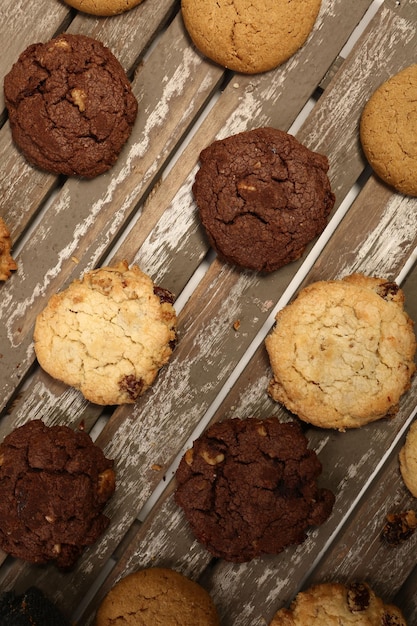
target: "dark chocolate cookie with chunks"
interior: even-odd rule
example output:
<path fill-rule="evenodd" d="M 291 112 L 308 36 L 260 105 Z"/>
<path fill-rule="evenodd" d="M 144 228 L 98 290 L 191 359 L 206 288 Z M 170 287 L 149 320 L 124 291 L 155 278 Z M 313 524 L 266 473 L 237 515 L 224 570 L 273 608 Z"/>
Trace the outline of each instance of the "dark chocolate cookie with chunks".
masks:
<path fill-rule="evenodd" d="M 53 562 L 60 568 L 67 569 L 74 565 L 84 549 L 94 543 L 109 525 L 109 518 L 102 513 L 115 488 L 115 477 L 112 460 L 106 458 L 102 451 L 84 431 L 75 431 L 65 425 L 47 426 L 40 420 L 32 420 L 12 431 L 0 445 L 0 548 L 10 555 L 33 563 L 42 564 Z"/>
<path fill-rule="evenodd" d="M 310 150 L 290 134 L 271 127 L 265 127 L 247 131 L 216 141 L 202 151 L 200 155 L 200 167 L 196 174 L 193 191 L 200 218 L 212 246 L 223 260 L 239 267 L 257 271 L 270 272 L 301 257 L 308 243 L 323 231 L 335 201 L 327 174 L 329 166 L 327 157 Z"/>
<path fill-rule="evenodd" d="M 130 134 L 136 118 L 138 105 L 129 81 L 121 65 L 111 51 L 99 41 L 83 35 L 62 34 L 47 42 L 32 44 L 20 56 L 4 80 L 4 91 L 13 140 L 31 164 L 52 173 L 91 178 L 103 173 L 113 165 Z"/>
<path fill-rule="evenodd" d="M 334 502 L 334 495 L 330 490 L 318 487 L 317 482 L 322 466 L 315 452 L 308 448 L 308 442 L 297 422 L 282 423 L 276 418 L 261 419 L 251 418 L 243 420 L 234 418 L 213 425 L 200 436 L 182 458 L 176 473 L 177 487 L 174 498 L 182 508 L 196 538 L 215 556 L 234 562 L 248 561 L 263 554 L 275 554 L 292 544 L 298 544 L 305 541 L 309 527 L 322 524 L 330 515 Z"/>

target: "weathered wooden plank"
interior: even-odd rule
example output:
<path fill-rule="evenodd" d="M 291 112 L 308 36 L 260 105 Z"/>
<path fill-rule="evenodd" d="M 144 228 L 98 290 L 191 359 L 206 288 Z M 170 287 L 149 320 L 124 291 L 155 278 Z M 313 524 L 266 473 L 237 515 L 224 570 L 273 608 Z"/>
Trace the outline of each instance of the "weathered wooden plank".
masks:
<path fill-rule="evenodd" d="M 83 616 L 92 621 L 97 599 L 118 575 L 129 569 L 157 562 L 179 568 L 205 583 L 218 601 L 225 624 L 262 623 L 280 603 L 288 601 L 302 582 L 306 563 L 315 575 L 316 560 L 327 545 L 336 555 L 345 538 L 341 529 L 368 474 L 376 469 L 381 450 L 392 445 L 416 404 L 409 393 L 398 420 L 366 428 L 361 434 L 307 433 L 327 467 L 323 479 L 338 488 L 342 501 L 329 525 L 311 536 L 311 541 L 280 558 L 242 566 L 219 564 L 212 569 L 206 552 L 193 541 L 167 490 L 157 507 L 136 533 L 135 517 L 207 410 L 214 419 L 236 411 L 246 416 L 253 411 L 281 413 L 265 394 L 269 371 L 261 336 L 275 303 L 292 295 L 303 280 L 342 274 L 352 269 L 387 272 L 394 278 L 411 255 L 416 243 L 415 202 L 398 196 L 372 178 L 333 233 L 344 212 L 337 212 L 334 222 L 305 263 L 293 264 L 271 277 L 258 277 L 226 267 L 216 260 L 180 314 L 180 343 L 171 365 L 162 372 L 153 390 L 134 407 L 116 409 L 97 441 L 118 460 L 119 492 L 108 507 L 113 520 L 111 530 L 85 557 L 74 573 L 58 574 L 53 567 L 40 570 L 17 562 L 0 571 L 0 588 L 23 588 L 33 581 L 51 593 L 68 615 L 75 609 L 89 587 L 104 578 L 99 573 L 113 554 L 119 563 Z M 2 319 L 6 323 L 9 355 L 25 376 L 33 362 L 30 338 L 34 316 L 47 296 L 79 273 L 106 258 L 128 257 L 180 294 L 208 249 L 196 217 L 190 189 L 200 149 L 216 137 L 266 123 L 288 129 L 331 65 L 370 1 L 355 2 L 346 12 L 344 0 L 324 2 L 317 26 L 306 47 L 278 71 L 255 77 L 233 76 L 185 148 L 180 143 L 222 78 L 224 73 L 191 50 L 178 14 L 139 69 L 134 82 L 145 115 L 154 128 L 143 125 L 127 148 L 127 162 L 136 164 L 126 175 L 116 168 L 101 185 L 66 181 L 45 211 L 39 226 L 32 230 L 19 255 L 24 271 L 22 291 L 3 286 Z M 379 83 L 413 57 L 416 30 L 412 2 L 398 4 L 392 1 L 385 3 L 347 62 L 343 63 L 297 135 L 310 146 L 329 154 L 338 208 L 365 166 L 356 134 L 359 115 L 366 98 Z M 132 68 L 176 7 L 167 1 L 161 9 L 148 0 L 135 12 L 104 20 L 78 14 L 68 29 L 104 38 L 116 50 L 126 68 Z M 53 381 L 38 370 L 0 426 L 0 435 L 30 417 L 43 414 L 48 424 L 63 421 L 75 425 L 84 418 L 89 430 L 102 410 L 84 402 L 77 393 Z M 0 154 L 4 154 L 4 196 L 0 193 L 0 213 L 12 218 L 13 233 L 19 236 L 56 185 L 54 177 L 21 176 L 25 164 L 8 160 L 13 147 L 7 141 L 7 124 L 0 136 Z M 172 102 L 160 84 L 168 71 L 173 92 L 178 64 L 183 82 L 186 66 L 195 74 L 195 84 Z M 252 350 L 252 340 L 259 346 L 231 392 L 223 398 L 222 385 L 233 386 L 235 368 Z M 137 42 L 136 17 L 154 16 L 143 42 Z M 58 263 L 38 248 L 42 242 L 56 245 Z M 178 147 L 181 154 L 167 177 L 161 174 Z M 382 559 L 374 541 L 369 547 L 376 568 Z M 181 52 L 167 61 L 167 53 L 179 39 Z M 380 505 L 381 487 L 377 481 L 373 509 Z M 19 386 L 18 375 L 12 374 L 10 397 Z M 350 440 L 345 455 L 339 458 L 340 441 Z M 309 268 L 329 236 L 330 240 L 309 274 Z M 125 240 L 122 235 L 130 220 L 136 221 Z M 56 222 L 62 218 L 68 233 L 62 233 Z M 236 333 L 232 323 L 239 317 L 242 328 Z M 7 368 L 0 372 L 0 382 L 10 373 Z M 151 468 L 154 463 L 162 466 L 160 473 Z M 25 216 L 19 217 L 19 197 Z M 364 524 L 360 534 L 367 546 Z M 170 107 L 157 118 L 169 99 Z M 405 574 L 391 589 L 396 591 Z M 357 557 L 353 541 L 350 552 Z"/>

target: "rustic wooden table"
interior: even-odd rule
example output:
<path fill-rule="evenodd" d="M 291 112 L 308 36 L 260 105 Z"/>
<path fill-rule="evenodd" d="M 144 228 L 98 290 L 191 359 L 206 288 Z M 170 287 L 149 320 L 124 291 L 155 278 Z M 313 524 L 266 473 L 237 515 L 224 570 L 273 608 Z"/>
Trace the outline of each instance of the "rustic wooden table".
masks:
<path fill-rule="evenodd" d="M 395 548 L 379 540 L 386 514 L 417 507 L 400 478 L 397 453 L 417 409 L 417 376 L 396 417 L 344 433 L 308 428 L 306 434 L 323 464 L 322 482 L 337 494 L 333 514 L 323 526 L 312 531 L 303 545 L 240 565 L 214 560 L 195 542 L 173 498 L 175 464 L 194 438 L 212 421 L 231 416 L 278 416 L 288 420 L 289 415 L 269 399 L 265 390 L 271 373 L 263 341 L 273 324 L 274 315 L 306 282 L 342 276 L 358 271 L 399 281 L 406 294 L 406 309 L 417 321 L 417 200 L 393 192 L 373 175 L 361 152 L 357 125 L 365 102 L 379 84 L 417 59 L 417 0 L 323 0 L 321 12 L 307 44 L 283 66 L 262 75 L 246 76 L 222 70 L 196 52 L 183 28 L 179 0 L 148 0 L 124 15 L 97 19 L 70 9 L 60 0 L 2 0 L 0 8 L 1 79 L 28 44 L 47 40 L 62 31 L 87 34 L 108 45 L 128 72 L 140 108 L 131 138 L 111 171 L 91 181 L 58 178 L 30 167 L 14 147 L 2 99 L 0 141 L 0 214 L 11 229 L 18 270 L 1 288 L 0 361 L 1 410 L 0 437 L 32 418 L 77 427 L 81 423 L 116 462 L 117 490 L 106 510 L 112 522 L 104 536 L 84 554 L 74 572 L 61 573 L 53 566 L 39 568 L 0 554 L 0 589 L 24 590 L 33 583 L 46 591 L 68 617 L 80 625 L 92 624 L 98 603 L 116 580 L 127 572 L 152 565 L 170 566 L 199 581 L 214 597 L 224 626 L 266 625 L 278 608 L 288 603 L 300 589 L 315 581 L 366 579 L 383 598 L 399 603 L 411 625 L 417 624 L 417 535 Z M 200 150 L 217 138 L 266 124 L 290 131 L 311 148 L 328 155 L 336 205 L 328 226 L 300 260 L 268 276 L 238 271 L 219 262 L 209 248 L 197 218 L 191 190 Z M 35 363 L 32 341 L 34 320 L 50 296 L 86 270 L 124 258 L 136 263 L 158 283 L 176 293 L 180 340 L 170 364 L 160 372 L 154 387 L 134 405 L 110 409 L 88 404 L 78 392 L 49 378 Z"/>

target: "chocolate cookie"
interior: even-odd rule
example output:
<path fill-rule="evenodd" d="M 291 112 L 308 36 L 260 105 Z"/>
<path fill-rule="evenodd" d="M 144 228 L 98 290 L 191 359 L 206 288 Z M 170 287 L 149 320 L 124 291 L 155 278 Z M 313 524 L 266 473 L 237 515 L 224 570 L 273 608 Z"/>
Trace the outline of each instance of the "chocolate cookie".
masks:
<path fill-rule="evenodd" d="M 289 609 L 283 608 L 278 611 L 269 626 L 387 626 L 407 626 L 405 619 L 400 609 L 396 606 L 384 603 L 366 583 L 354 583 L 347 585 L 333 582 L 316 585 L 305 591 L 299 593 L 292 603 Z"/>
<path fill-rule="evenodd" d="M 52 296 L 44 310 L 37 316 L 34 333 L 34 345 L 37 358 L 42 368 L 55 378 L 80 390 L 88 401 L 103 405 L 132 403 L 149 388 L 162 366 L 168 362 L 176 342 L 176 315 L 172 303 L 174 298 L 171 293 L 155 285 L 150 278 L 135 265 L 130 268 L 124 260 L 114 267 L 104 267 L 85 273 L 81 280 L 75 280 L 63 291 Z"/>
<path fill-rule="evenodd" d="M 142 2 L 142 0 L 65 0 L 66 3 L 76 9 L 85 13 L 100 16 L 109 16 L 123 13 L 133 8 Z"/>
<path fill-rule="evenodd" d="M 155 567 L 135 572 L 124 577 L 113 587 L 104 599 L 98 610 L 95 622 L 96 626 L 197 626 L 219 626 L 219 620 L 217 612 L 212 600 L 206 590 L 197 583 L 172 569 Z"/>
<path fill-rule="evenodd" d="M 415 140 L 417 129 L 415 106 L 417 94 L 417 63 L 406 68 L 382 84 L 372 95 L 364 107 L 360 123 L 360 138 L 365 155 L 371 166 L 379 177 L 398 191 L 411 196 L 417 196 L 417 152 Z"/>
<path fill-rule="evenodd" d="M 113 165 L 130 134 L 137 114 L 137 101 L 122 67 L 111 51 L 100 42 L 84 35 L 62 34 L 46 43 L 31 44 L 20 56 L 4 80 L 4 91 L 13 139 L 31 164 L 53 173 L 91 178 L 103 173 Z"/>
<path fill-rule="evenodd" d="M 73 566 L 85 547 L 93 544 L 108 526 L 109 520 L 103 513 L 103 509 L 114 491 L 115 481 L 113 462 L 105 457 L 101 449 L 95 445 L 86 433 L 73 430 L 66 426 L 47 426 L 40 420 L 33 420 L 11 432 L 0 445 L 0 548 L 13 556 L 38 564 L 53 562 L 60 568 L 66 569 Z"/>
<path fill-rule="evenodd" d="M 314 25 L 321 5 L 321 0 L 297 0 L 297 2 L 277 2 L 277 0 L 257 0 L 256 4 L 248 0 L 231 1 L 227 0 L 182 0 L 181 5 L 184 22 L 190 36 L 197 48 L 210 59 L 225 67 L 242 73 L 251 74 L 267 71 L 276 67 L 288 59 L 304 44 Z"/>
<path fill-rule="evenodd" d="M 253 270 L 271 272 L 301 256 L 307 244 L 323 231 L 335 201 L 327 175 L 328 161 L 326 157 L 310 150 L 289 134 L 274 128 L 265 127 L 243 132 L 215 142 L 200 153 L 200 168 L 196 174 L 193 191 L 202 223 L 207 233 L 210 243 L 222 259 L 232 264 Z"/>
<path fill-rule="evenodd" d="M 35 587 L 30 587 L 25 593 L 18 595 L 12 591 L 2 593 L 0 596 L 0 622 L 2 626 L 70 626 L 70 624 L 63 616 L 49 599 L 43 594 L 41 590 Z"/>
<path fill-rule="evenodd" d="M 396 413 L 401 395 L 408 389 L 416 367 L 414 361 L 416 342 L 412 321 L 404 309 L 404 294 L 395 283 L 384 279 L 355 274 L 340 280 L 318 281 L 302 289 L 295 300 L 278 312 L 274 328 L 265 341 L 273 373 L 269 386 L 269 395 L 303 420 L 321 428 L 334 428 L 342 431 L 348 428 L 354 428 Z"/>
<path fill-rule="evenodd" d="M 318 488 L 317 481 L 322 469 L 321 464 L 314 451 L 308 448 L 308 443 L 297 423 L 282 423 L 276 418 L 263 419 L 251 418 L 244 420 L 235 418 L 215 424 L 199 437 L 183 457 L 176 472 L 177 487 L 174 500 L 182 507 L 196 537 L 214 556 L 230 561 L 245 562 L 264 553 L 276 554 L 291 544 L 298 544 L 304 541 L 309 527 L 322 524 L 330 514 L 335 500 L 330 490 Z"/>

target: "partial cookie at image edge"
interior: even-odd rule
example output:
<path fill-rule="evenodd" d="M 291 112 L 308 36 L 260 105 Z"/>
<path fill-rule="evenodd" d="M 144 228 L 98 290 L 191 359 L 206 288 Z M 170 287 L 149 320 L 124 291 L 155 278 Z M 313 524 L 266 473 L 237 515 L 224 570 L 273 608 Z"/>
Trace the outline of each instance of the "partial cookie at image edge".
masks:
<path fill-rule="evenodd" d="M 380 179 L 399 192 L 411 196 L 417 196 L 417 146 L 415 138 L 417 133 L 417 63 L 404 69 L 380 85 L 371 96 L 365 105 L 360 120 L 360 139 L 365 156 L 371 166 Z"/>
<path fill-rule="evenodd" d="M 404 616 L 400 608 L 395 605 L 384 602 L 372 589 L 369 584 L 362 582 L 346 584 L 335 582 L 328 582 L 315 585 L 297 594 L 289 608 L 281 608 L 277 612 L 268 626 L 339 626 L 343 623 L 343 626 L 381 626 L 385 624 L 392 624 L 396 626 L 407 626 Z"/>
<path fill-rule="evenodd" d="M 151 567 L 127 574 L 117 582 L 104 598 L 97 612 L 95 626 L 153 626 L 158 623 L 167 626 L 196 626 L 221 626 L 217 610 L 209 594 L 201 585 L 173 569 L 165 567 Z"/>
<path fill-rule="evenodd" d="M 316 21 L 321 5 L 321 0 L 300 0 L 296 3 L 292 2 L 280 2 L 276 0 L 263 0 L 254 5 L 249 2 L 234 3 L 223 0 L 182 0 L 181 5 L 182 15 L 186 29 L 197 49 L 208 58 L 225 68 L 246 74 L 262 73 L 277 67 L 294 55 L 306 42 Z"/>
<path fill-rule="evenodd" d="M 108 17 L 121 14 L 127 12 L 140 4 L 145 0 L 64 0 L 68 5 L 84 13 L 99 16 Z"/>

